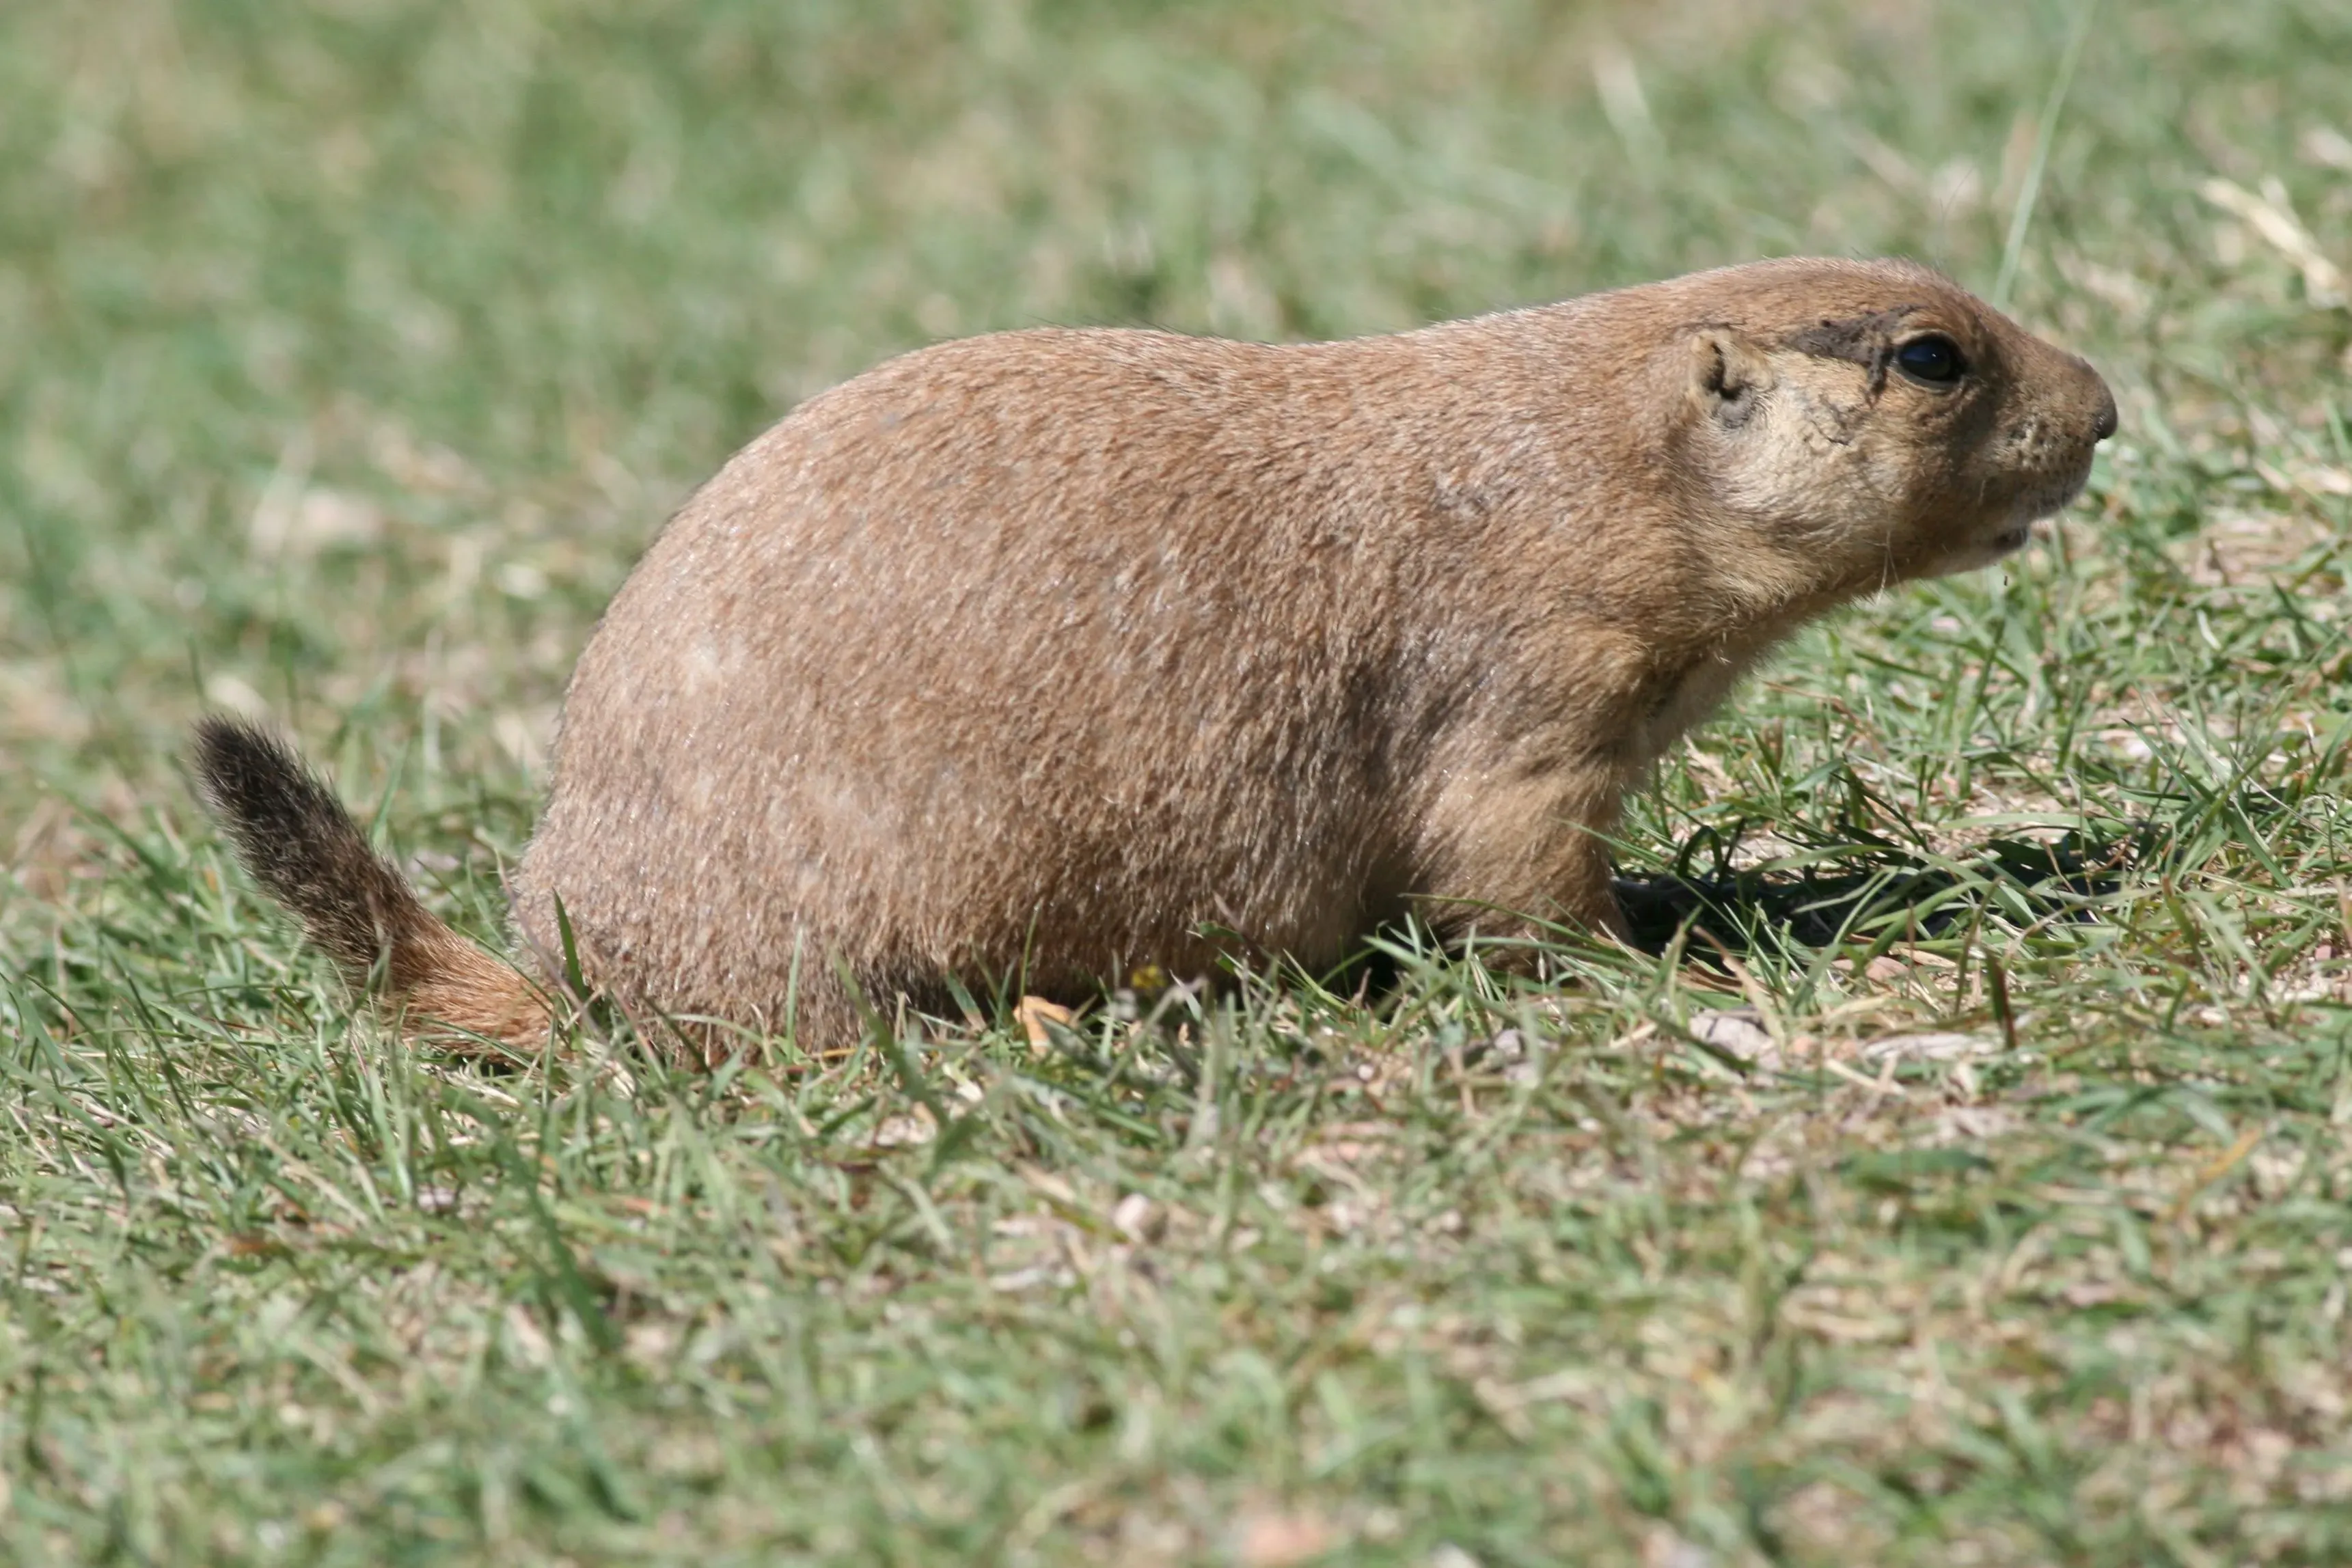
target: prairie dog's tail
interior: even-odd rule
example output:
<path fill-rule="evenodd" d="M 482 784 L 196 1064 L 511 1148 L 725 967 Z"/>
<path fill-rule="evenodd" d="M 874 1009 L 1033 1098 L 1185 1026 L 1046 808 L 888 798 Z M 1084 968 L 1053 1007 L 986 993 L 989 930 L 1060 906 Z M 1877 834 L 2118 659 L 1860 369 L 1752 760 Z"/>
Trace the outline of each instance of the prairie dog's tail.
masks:
<path fill-rule="evenodd" d="M 543 1045 L 551 1018 L 547 1003 L 520 974 L 465 938 L 427 909 L 398 871 L 375 852 L 340 800 L 287 745 L 256 727 L 217 714 L 200 720 L 194 730 L 192 760 L 206 804 L 226 829 L 247 871 L 266 891 L 298 915 L 309 938 L 326 952 L 356 991 L 377 983 L 380 998 L 412 1030 L 456 1042 L 464 1036 L 482 1037 L 523 1053 Z"/>

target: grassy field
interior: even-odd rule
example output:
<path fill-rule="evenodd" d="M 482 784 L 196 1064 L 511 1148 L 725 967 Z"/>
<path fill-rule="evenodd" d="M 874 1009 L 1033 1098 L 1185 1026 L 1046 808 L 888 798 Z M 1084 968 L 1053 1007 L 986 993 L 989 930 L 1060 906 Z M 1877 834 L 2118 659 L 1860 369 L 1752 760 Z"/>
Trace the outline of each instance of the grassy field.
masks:
<path fill-rule="evenodd" d="M 0 1558 L 12 1562 L 1639 1564 L 2325 1564 L 2352 1561 L 2352 819 L 2342 806 L 2352 622 L 2352 12 L 2336 0 L 1940 4 L 942 0 L 101 0 L 0 7 Z M 1011 1024 L 677 1078 L 621 1038 L 518 1073 L 457 1066 L 383 1039 L 227 862 L 174 768 L 185 724 L 211 705 L 266 711 L 300 736 L 462 925 L 496 937 L 499 870 L 529 832 L 560 685 L 599 607 L 684 490 L 798 397 L 927 339 L 1040 321 L 1132 321 L 1277 338 L 1355 333 L 1794 250 L 1923 256 L 2097 361 L 2119 392 L 2125 429 L 2055 539 L 2001 572 L 1905 591 L 1813 632 L 1665 768 L 1630 826 L 1623 873 L 1706 881 L 1722 907 L 1654 961 L 1564 950 L 1569 982 L 1538 993 L 1402 946 L 1394 990 L 1364 1002 L 1292 978 L 1205 1011 L 1179 995 L 1109 1009 L 1039 1050 Z"/>

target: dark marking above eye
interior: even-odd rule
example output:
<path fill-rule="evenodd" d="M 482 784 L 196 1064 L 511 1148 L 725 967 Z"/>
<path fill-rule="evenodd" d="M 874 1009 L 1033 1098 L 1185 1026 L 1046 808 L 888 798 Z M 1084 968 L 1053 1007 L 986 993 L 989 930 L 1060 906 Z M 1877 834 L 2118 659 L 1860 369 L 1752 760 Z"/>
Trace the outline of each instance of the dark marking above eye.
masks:
<path fill-rule="evenodd" d="M 1817 324 L 1789 334 L 1783 340 L 1786 346 L 1812 357 L 1838 360 L 1860 365 L 1868 372 L 1868 390 L 1874 399 L 1883 388 L 1888 366 L 1895 351 L 1894 340 L 1905 319 L 1923 307 L 1905 304 L 1886 310 L 1847 318 L 1821 319 Z"/>
<path fill-rule="evenodd" d="M 1788 346 L 1813 357 L 1838 359 L 1867 366 L 1882 359 L 1896 329 L 1915 307 L 1906 306 L 1861 316 L 1821 320 L 1817 325 L 1797 330 L 1785 340 Z"/>
<path fill-rule="evenodd" d="M 1909 379 L 1930 385 L 1948 386 L 1957 382 L 1967 369 L 1958 346 L 1947 335 L 1928 332 L 1899 344 L 1895 350 L 1894 364 Z"/>

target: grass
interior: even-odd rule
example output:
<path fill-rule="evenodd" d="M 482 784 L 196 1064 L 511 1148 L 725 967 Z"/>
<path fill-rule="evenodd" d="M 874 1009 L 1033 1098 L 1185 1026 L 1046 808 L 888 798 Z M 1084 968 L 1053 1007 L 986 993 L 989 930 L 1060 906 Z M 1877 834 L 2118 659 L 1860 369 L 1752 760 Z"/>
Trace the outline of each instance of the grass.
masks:
<path fill-rule="evenodd" d="M 2103 8 L 2055 104 L 2074 5 L 1363 4 L 500 0 L 457 5 L 115 0 L 0 11 L 0 1557 L 26 1563 L 878 1562 L 1360 1563 L 2335 1563 L 2351 1558 L 2352 826 L 2344 809 L 2352 333 L 2352 19 L 2329 0 L 2153 0 Z M 368 1025 L 227 862 L 173 770 L 183 727 L 207 704 L 266 707 L 304 737 L 462 925 L 496 936 L 499 868 L 527 835 L 560 684 L 593 616 L 668 505 L 795 398 L 926 338 L 1042 320 L 1129 320 L 1276 337 L 1370 331 L 1770 252 L 1920 254 L 2097 359 L 2122 396 L 2126 428 L 2056 540 L 2000 573 L 1910 589 L 1813 632 L 1665 768 L 1630 826 L 1622 864 L 1730 890 L 1689 962 L 1560 951 L 1561 984 L 1531 992 L 1405 946 L 1374 1001 L 1264 977 L 1228 1008 L 1147 997 L 1035 1046 L 1004 1022 L 681 1079 L 620 1037 L 504 1075 L 411 1053 Z"/>

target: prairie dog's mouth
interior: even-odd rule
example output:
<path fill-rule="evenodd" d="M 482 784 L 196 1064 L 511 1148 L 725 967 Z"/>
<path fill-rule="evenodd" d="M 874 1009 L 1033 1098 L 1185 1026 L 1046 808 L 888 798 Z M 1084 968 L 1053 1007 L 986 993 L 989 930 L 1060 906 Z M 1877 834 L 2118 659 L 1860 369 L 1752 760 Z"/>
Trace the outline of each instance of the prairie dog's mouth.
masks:
<path fill-rule="evenodd" d="M 1982 538 L 1979 548 L 1998 558 L 2024 548 L 2034 537 L 2037 524 L 2058 516 L 2080 497 L 2090 475 L 2090 464 L 2086 459 L 2075 471 L 2021 497 L 2011 510 L 2010 520 Z"/>
<path fill-rule="evenodd" d="M 2092 456 L 2086 453 L 2074 469 L 2022 497 L 2014 513 L 2021 520 L 2018 526 L 2022 528 L 2034 521 L 2054 517 L 2074 502 L 2085 488 L 2092 471 Z"/>
<path fill-rule="evenodd" d="M 1931 577 L 1943 577 L 1982 568 L 2019 552 L 2033 540 L 2036 530 L 2036 516 L 2027 515 L 1980 534 L 1954 548 L 1936 560 L 1921 575 Z"/>
<path fill-rule="evenodd" d="M 2008 555 L 2024 548 L 2032 538 L 2034 524 L 2030 520 L 2017 523 L 1992 535 L 1985 542 L 1985 548 L 1998 555 Z"/>

